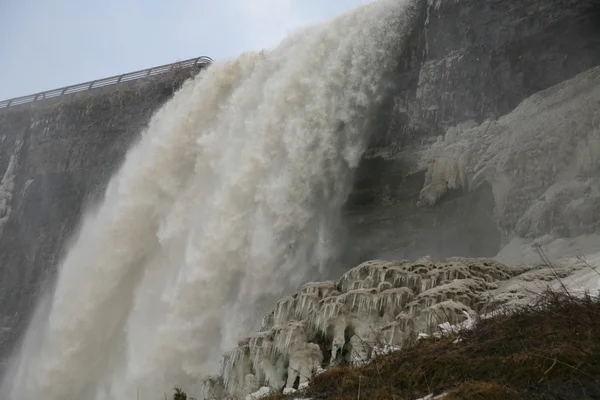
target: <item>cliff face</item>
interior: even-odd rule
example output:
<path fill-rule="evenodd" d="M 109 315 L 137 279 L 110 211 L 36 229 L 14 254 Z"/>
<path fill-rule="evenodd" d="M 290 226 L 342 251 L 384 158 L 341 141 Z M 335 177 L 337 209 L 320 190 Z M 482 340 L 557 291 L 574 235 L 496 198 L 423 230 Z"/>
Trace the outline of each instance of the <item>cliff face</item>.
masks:
<path fill-rule="evenodd" d="M 482 124 L 484 129 L 490 121 L 509 113 L 526 98 L 600 64 L 600 6 L 594 0 L 530 0 L 522 1 L 431 0 L 417 2 L 418 21 L 397 72 L 392 78 L 387 107 L 382 108 L 372 133 L 371 148 L 357 174 L 355 190 L 349 202 L 351 261 L 357 263 L 372 257 L 411 258 L 427 254 L 435 257 L 458 256 L 492 256 L 515 236 L 516 222 L 534 200 L 526 196 L 515 199 L 515 208 L 508 221 L 502 222 L 493 191 L 499 187 L 492 179 L 480 180 L 477 185 L 450 185 L 431 208 L 431 202 L 417 206 L 428 166 L 422 153 L 450 128 L 459 131 Z M 537 196 L 554 183 L 553 178 L 534 176 L 543 180 L 535 186 Z M 517 236 L 532 236 L 521 223 Z M 513 170 L 514 174 L 527 174 L 526 164 Z M 553 227 L 551 222 L 538 236 L 549 233 Z M 445 157 L 461 155 L 456 153 L 444 153 Z M 596 224 L 597 215 L 588 224 Z"/>
<path fill-rule="evenodd" d="M 600 64 L 600 13 L 594 0 L 444 0 L 414 1 L 418 17 L 396 73 L 391 77 L 385 105 L 374 118 L 370 148 L 357 172 L 354 192 L 346 207 L 348 234 L 346 266 L 372 257 L 459 256 L 492 256 L 516 234 L 525 237 L 532 233 L 524 222 L 516 226 L 528 203 L 522 204 L 509 225 L 500 225 L 494 179 L 480 180 L 477 185 L 445 184 L 435 200 L 419 206 L 423 187 L 433 176 L 423 158 L 435 141 L 451 127 L 470 121 L 468 127 L 486 126 L 486 120 L 508 114 L 527 97 Z M 154 111 L 167 100 L 186 76 L 176 75 L 114 91 L 77 97 L 70 100 L 12 109 L 0 110 L 0 220 L 0 314 L 3 330 L 0 334 L 0 357 L 4 358 L 12 350 L 33 308 L 44 283 L 48 284 L 84 209 L 99 199 L 108 180 L 123 158 L 126 150 L 144 128 Z M 583 231 L 590 233 L 597 229 L 598 215 L 592 211 Z M 549 177 L 526 202 L 532 202 L 555 182 Z"/>
<path fill-rule="evenodd" d="M 144 129 L 154 111 L 170 97 L 181 82 L 189 76 L 190 70 L 176 73 L 94 92 L 81 94 L 57 101 L 41 102 L 0 110 L 0 172 L 3 176 L 0 182 L 0 301 L 0 318 L 2 329 L 0 333 L 0 358 L 5 358 L 14 346 L 35 306 L 39 295 L 45 286 L 52 284 L 55 268 L 67 248 L 67 240 L 76 230 L 78 222 L 86 207 L 93 206 L 101 197 L 109 178 L 119 165 L 132 142 Z"/>

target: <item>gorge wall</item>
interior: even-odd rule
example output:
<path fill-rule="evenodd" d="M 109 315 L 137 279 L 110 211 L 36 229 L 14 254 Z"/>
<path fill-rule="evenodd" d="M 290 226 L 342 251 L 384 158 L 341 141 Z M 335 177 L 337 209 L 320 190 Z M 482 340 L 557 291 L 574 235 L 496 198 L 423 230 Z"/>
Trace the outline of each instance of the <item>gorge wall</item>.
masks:
<path fill-rule="evenodd" d="M 490 257 L 516 237 L 533 239 L 549 234 L 557 238 L 596 233 L 600 219 L 595 192 L 598 183 L 589 181 L 598 165 L 590 162 L 574 176 L 581 182 L 570 193 L 579 193 L 578 204 L 590 204 L 577 226 L 570 226 L 572 218 L 561 218 L 554 210 L 564 204 L 560 189 L 552 201 L 539 198 L 558 181 L 557 174 L 541 174 L 518 184 L 521 190 L 507 190 L 514 202 L 498 207 L 498 183 L 531 170 L 525 160 L 539 160 L 528 153 L 507 169 L 505 163 L 491 163 L 487 169 L 501 172 L 487 176 L 467 161 L 457 165 L 462 152 L 490 157 L 482 150 L 469 148 L 470 141 L 482 139 L 490 145 L 496 136 L 515 127 L 510 120 L 495 120 L 510 113 L 525 99 L 600 64 L 600 8 L 595 0 L 493 0 L 423 0 L 414 2 L 417 15 L 397 68 L 388 84 L 384 105 L 372 116 L 370 147 L 356 174 L 354 188 L 345 208 L 345 248 L 338 267 L 322 278 L 336 277 L 358 263 L 371 258 L 397 258 L 465 256 Z M 12 352 L 44 286 L 51 285 L 56 266 L 67 249 L 69 237 L 76 231 L 81 213 L 100 199 L 107 182 L 158 106 L 162 105 L 187 76 L 167 76 L 125 89 L 0 111 L 0 171 L 4 171 L 0 187 L 0 314 L 2 321 L 0 356 L 4 359 Z M 593 125 L 592 110 L 583 110 L 581 116 Z M 446 166 L 456 172 L 446 175 L 433 172 Z M 594 91 L 587 101 L 591 105 L 598 104 Z M 587 127 L 571 126 L 573 132 L 583 132 Z M 565 130 L 557 129 L 554 136 L 560 140 Z M 544 224 L 528 223 L 532 218 L 539 222 L 543 215 Z M 593 70 L 587 78 L 597 83 Z M 502 160 L 514 160 L 509 151 Z M 448 164 L 440 165 L 439 159 L 449 159 Z M 453 126 L 451 134 L 439 140 Z M 573 155 L 580 144 L 573 143 Z"/>
<path fill-rule="evenodd" d="M 192 70 L 177 72 L 97 90 L 0 110 L 0 169 L 3 175 L 1 183 L 0 224 L 0 315 L 0 358 L 5 362 L 23 331 L 40 295 L 53 281 L 57 265 L 68 249 L 68 240 L 76 231 L 83 212 L 101 199 L 108 180 L 122 161 L 127 150 L 145 128 L 152 114 L 168 100 L 185 79 L 189 78 Z"/>
<path fill-rule="evenodd" d="M 350 248 L 362 254 L 357 262 L 371 257 L 412 258 L 428 254 L 435 257 L 456 256 L 492 256 L 512 238 L 514 225 L 500 226 L 495 215 L 492 187 L 485 182 L 466 191 L 458 185 L 445 193 L 435 207 L 418 207 L 419 194 L 424 184 L 424 167 L 417 164 L 421 151 L 452 127 L 467 122 L 473 126 L 507 114 L 526 98 L 600 64 L 600 8 L 595 1 L 507 1 L 432 0 L 419 2 L 420 18 L 392 83 L 387 106 L 381 109 L 377 125 L 372 132 L 371 148 L 357 174 L 355 189 L 349 202 L 356 240 Z"/>

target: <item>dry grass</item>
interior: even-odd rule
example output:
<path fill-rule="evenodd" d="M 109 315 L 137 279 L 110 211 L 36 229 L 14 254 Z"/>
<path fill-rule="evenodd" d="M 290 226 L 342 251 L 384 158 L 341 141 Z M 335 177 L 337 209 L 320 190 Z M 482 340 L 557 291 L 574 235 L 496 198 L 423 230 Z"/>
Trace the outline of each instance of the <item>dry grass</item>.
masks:
<path fill-rule="evenodd" d="M 386 400 L 415 399 L 431 393 L 448 393 L 445 400 L 468 399 L 578 399 L 600 399 L 600 300 L 589 297 L 578 298 L 567 294 L 547 292 L 534 304 L 511 313 L 480 320 L 472 330 L 460 332 L 460 344 L 454 343 L 455 337 L 424 340 L 405 350 L 377 358 L 371 363 L 360 367 L 348 366 L 335 367 L 315 377 L 302 395 L 315 399 L 346 400 Z M 274 395 L 267 400 L 290 399 L 294 396 Z"/>

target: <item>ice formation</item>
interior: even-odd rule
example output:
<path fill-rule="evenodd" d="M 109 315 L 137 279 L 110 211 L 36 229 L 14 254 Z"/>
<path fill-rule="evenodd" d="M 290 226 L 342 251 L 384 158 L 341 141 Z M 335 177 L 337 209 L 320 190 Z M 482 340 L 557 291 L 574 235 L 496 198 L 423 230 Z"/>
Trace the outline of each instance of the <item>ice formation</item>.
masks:
<path fill-rule="evenodd" d="M 600 139 L 600 68 L 593 68 L 573 78 L 534 95 L 524 101 L 512 112 L 496 120 L 488 120 L 478 126 L 470 121 L 448 129 L 446 135 L 424 152 L 421 162 L 426 171 L 426 181 L 420 195 L 422 204 L 434 204 L 444 193 L 454 189 L 472 190 L 485 183 L 490 183 L 494 194 L 497 223 L 507 239 L 517 236 L 523 238 L 534 239 L 547 235 L 555 237 L 574 237 L 597 232 L 600 228 Z"/>
<path fill-rule="evenodd" d="M 368 261 L 347 272 L 337 282 L 333 281 L 307 284 L 295 295 L 282 299 L 271 314 L 263 320 L 262 331 L 241 342 L 239 346 L 224 357 L 222 378 L 226 394 L 241 396 L 251 394 L 259 386 L 289 393 L 306 383 L 319 369 L 339 362 L 364 363 L 376 355 L 398 350 L 417 337 L 440 332 L 450 332 L 460 326 L 470 326 L 478 315 L 485 314 L 504 306 L 514 306 L 531 300 L 533 296 L 548 287 L 559 288 L 556 276 L 566 280 L 572 288 L 585 281 L 585 289 L 596 294 L 600 288 L 600 275 L 592 276 L 593 270 L 589 267 L 600 265 L 600 256 L 589 260 L 569 259 L 550 267 L 542 264 L 525 267 L 511 267 L 492 259 L 473 259 L 455 258 L 439 261 L 426 260 L 393 262 L 378 260 Z M 243 377 L 252 376 L 253 387 L 245 386 Z M 221 399 L 208 396 L 200 399 Z"/>

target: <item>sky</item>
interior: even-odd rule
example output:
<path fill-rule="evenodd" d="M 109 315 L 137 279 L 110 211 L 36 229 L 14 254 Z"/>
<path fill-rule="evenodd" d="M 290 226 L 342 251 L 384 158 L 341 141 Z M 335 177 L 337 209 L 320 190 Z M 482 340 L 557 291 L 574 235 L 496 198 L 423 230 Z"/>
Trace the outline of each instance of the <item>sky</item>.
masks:
<path fill-rule="evenodd" d="M 368 1 L 361 0 L 103 0 L 0 0 L 0 100 L 21 96 L 200 56 L 209 56 L 215 59 L 232 58 L 245 51 L 274 48 L 289 32 L 302 26 L 328 19 Z"/>

